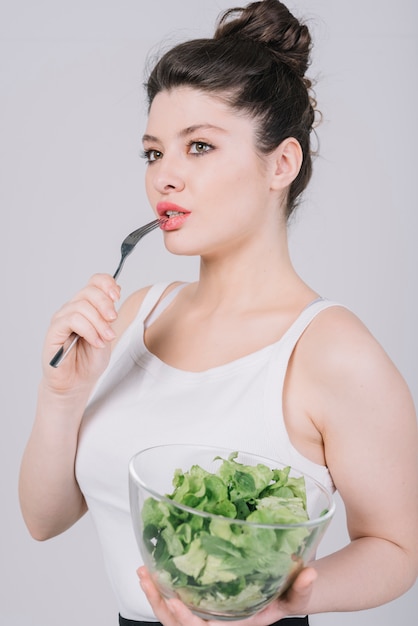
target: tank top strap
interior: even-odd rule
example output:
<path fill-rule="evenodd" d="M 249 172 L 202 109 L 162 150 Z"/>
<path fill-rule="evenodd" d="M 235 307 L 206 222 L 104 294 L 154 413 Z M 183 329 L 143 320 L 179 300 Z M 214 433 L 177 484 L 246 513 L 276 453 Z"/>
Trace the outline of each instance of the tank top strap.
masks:
<path fill-rule="evenodd" d="M 309 304 L 303 310 L 298 317 L 288 329 L 283 336 L 281 341 L 279 342 L 282 355 L 287 354 L 288 359 L 289 358 L 302 334 L 313 320 L 321 311 L 334 306 L 342 306 L 337 302 L 320 297 Z"/>
<path fill-rule="evenodd" d="M 155 320 L 159 317 L 159 316 L 177 296 L 178 292 L 185 287 L 188 283 L 184 282 L 179 284 L 168 292 L 169 293 L 161 298 L 161 295 L 165 292 L 158 289 L 149 302 L 145 308 L 145 316 L 141 314 L 141 319 L 143 320 L 145 330 Z M 170 284 L 165 284 L 166 289 Z"/>
<path fill-rule="evenodd" d="M 145 296 L 143 300 L 139 309 L 136 317 L 143 321 L 148 317 L 156 305 L 159 301 L 164 292 L 169 286 L 172 283 L 164 282 L 160 282 L 151 286 Z"/>

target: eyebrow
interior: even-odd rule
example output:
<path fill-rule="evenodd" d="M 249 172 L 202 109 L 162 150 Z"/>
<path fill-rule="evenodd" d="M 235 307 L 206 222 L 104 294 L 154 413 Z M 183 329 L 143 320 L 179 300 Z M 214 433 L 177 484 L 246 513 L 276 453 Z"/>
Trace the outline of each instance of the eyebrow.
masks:
<path fill-rule="evenodd" d="M 179 137 L 185 137 L 198 131 L 211 130 L 219 131 L 225 133 L 226 130 L 218 126 L 210 124 L 204 123 L 206 124 L 198 124 L 192 125 L 181 130 L 178 134 Z M 148 134 L 144 134 L 142 138 L 143 142 L 147 141 L 152 142 L 158 142 L 159 138 L 153 135 Z"/>

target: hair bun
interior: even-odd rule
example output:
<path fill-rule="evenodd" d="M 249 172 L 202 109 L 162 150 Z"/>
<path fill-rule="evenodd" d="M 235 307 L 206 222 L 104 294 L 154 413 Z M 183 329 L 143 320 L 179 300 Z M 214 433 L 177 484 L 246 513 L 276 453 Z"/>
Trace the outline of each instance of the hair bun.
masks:
<path fill-rule="evenodd" d="M 311 40 L 308 28 L 299 22 L 292 14 L 283 3 L 278 0 L 262 0 L 250 4 L 244 8 L 235 8 L 227 10 L 221 17 L 218 23 L 214 38 L 218 39 L 230 36 L 244 38 L 264 45 L 272 52 L 279 62 L 287 64 L 298 76 L 303 78 L 310 62 Z"/>

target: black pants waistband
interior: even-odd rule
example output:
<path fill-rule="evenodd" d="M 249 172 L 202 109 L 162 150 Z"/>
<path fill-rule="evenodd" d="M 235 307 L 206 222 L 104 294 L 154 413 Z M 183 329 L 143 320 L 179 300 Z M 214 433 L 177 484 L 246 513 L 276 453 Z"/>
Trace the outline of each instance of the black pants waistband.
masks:
<path fill-rule="evenodd" d="M 269 626 L 309 626 L 308 616 L 304 617 L 293 617 L 285 618 L 276 622 Z M 119 626 L 162 626 L 160 622 L 150 622 L 130 620 L 123 617 L 119 615 Z"/>

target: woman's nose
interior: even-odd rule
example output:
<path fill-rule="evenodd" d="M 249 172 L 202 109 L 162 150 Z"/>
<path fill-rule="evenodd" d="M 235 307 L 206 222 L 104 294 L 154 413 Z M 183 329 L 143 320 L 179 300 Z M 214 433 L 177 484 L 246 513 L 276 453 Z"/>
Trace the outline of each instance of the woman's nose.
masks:
<path fill-rule="evenodd" d="M 185 187 L 184 177 L 181 175 L 179 165 L 175 159 L 169 161 L 163 158 L 158 164 L 157 168 L 155 168 L 155 174 L 153 178 L 153 183 L 156 190 L 160 193 L 169 193 L 173 191 L 180 191 Z"/>

